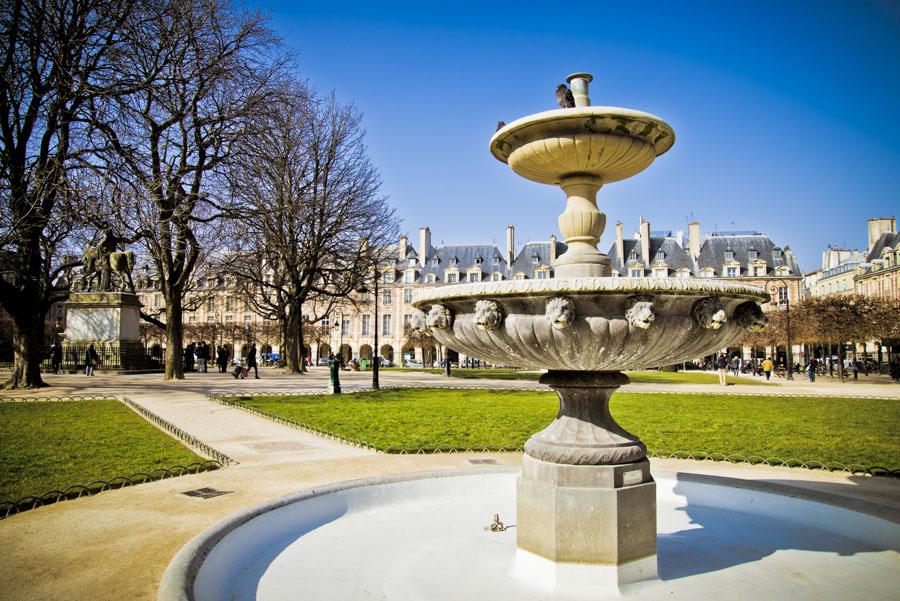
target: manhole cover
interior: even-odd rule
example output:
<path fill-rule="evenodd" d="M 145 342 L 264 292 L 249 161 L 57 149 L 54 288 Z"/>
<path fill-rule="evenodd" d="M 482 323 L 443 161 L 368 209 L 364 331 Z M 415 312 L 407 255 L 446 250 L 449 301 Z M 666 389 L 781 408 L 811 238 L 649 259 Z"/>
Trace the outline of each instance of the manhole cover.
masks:
<path fill-rule="evenodd" d="M 468 462 L 473 465 L 486 464 L 498 464 L 497 460 L 493 459 L 469 459 Z"/>
<path fill-rule="evenodd" d="M 205 487 L 181 493 L 186 496 L 206 499 L 232 493 L 234 491 L 223 491 L 208 487 Z"/>

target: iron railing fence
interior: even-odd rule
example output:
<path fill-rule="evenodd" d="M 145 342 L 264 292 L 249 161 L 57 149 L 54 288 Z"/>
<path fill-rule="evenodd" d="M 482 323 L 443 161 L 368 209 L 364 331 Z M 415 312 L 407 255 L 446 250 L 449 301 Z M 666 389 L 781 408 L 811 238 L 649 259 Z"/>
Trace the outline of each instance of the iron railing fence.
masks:
<path fill-rule="evenodd" d="M 98 359 L 97 363 L 93 368 L 98 372 L 150 372 L 163 370 L 165 363 L 165 349 L 157 345 L 146 346 L 138 342 L 108 342 L 94 344 Z M 62 360 L 59 370 L 64 373 L 72 373 L 83 372 L 86 366 L 89 343 L 63 343 Z M 44 358 L 41 364 L 42 371 L 52 372 L 54 368 L 51 349 L 47 347 L 42 354 Z"/>

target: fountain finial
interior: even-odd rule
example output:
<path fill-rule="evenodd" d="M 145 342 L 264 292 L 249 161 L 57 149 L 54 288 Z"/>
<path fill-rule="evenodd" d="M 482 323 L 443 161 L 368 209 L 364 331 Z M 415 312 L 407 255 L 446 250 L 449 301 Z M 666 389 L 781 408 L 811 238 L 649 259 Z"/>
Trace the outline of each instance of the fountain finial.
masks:
<path fill-rule="evenodd" d="M 566 78 L 570 85 L 572 93 L 574 97 L 576 107 L 584 107 L 591 106 L 591 100 L 589 94 L 589 84 L 593 78 L 591 74 L 578 72 L 571 74 Z"/>

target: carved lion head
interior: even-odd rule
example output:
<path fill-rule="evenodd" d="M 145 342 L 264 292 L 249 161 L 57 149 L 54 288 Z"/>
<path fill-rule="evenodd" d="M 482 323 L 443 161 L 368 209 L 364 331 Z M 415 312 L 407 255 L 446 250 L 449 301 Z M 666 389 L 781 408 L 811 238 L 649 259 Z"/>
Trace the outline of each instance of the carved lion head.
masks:
<path fill-rule="evenodd" d="M 431 308 L 426 317 L 426 324 L 429 328 L 442 329 L 447 329 L 452 325 L 453 319 L 453 314 L 445 305 L 435 304 Z"/>
<path fill-rule="evenodd" d="M 708 329 L 719 329 L 727 320 L 724 307 L 718 298 L 708 297 L 699 300 L 694 305 L 692 313 L 698 324 L 702 327 Z"/>
<path fill-rule="evenodd" d="M 483 330 L 492 330 L 498 328 L 503 319 L 502 307 L 496 301 L 490 300 L 478 300 L 475 306 L 475 316 L 474 321 L 477 327 Z"/>
<path fill-rule="evenodd" d="M 575 304 L 570 298 L 564 297 L 555 297 L 548 302 L 546 307 L 545 316 L 551 323 L 555 329 L 563 329 L 571 326 L 575 318 Z"/>
<path fill-rule="evenodd" d="M 734 316 L 737 323 L 741 326 L 752 332 L 758 332 L 762 330 L 766 327 L 768 320 L 759 305 L 756 302 L 750 301 L 740 305 L 735 311 Z"/>
<path fill-rule="evenodd" d="M 652 298 L 648 296 L 638 296 L 630 298 L 631 304 L 626 313 L 626 319 L 632 327 L 643 329 L 648 329 L 655 318 L 655 310 L 653 306 Z"/>
<path fill-rule="evenodd" d="M 421 310 L 414 310 L 411 317 L 410 324 L 413 330 L 418 333 L 428 334 L 430 331 L 426 322 L 426 316 Z"/>

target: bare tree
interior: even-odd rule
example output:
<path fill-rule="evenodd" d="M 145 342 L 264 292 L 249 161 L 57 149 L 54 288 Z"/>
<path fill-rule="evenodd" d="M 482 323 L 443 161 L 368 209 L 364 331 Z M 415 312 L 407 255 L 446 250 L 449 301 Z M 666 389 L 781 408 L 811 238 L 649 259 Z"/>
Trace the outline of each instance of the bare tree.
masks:
<path fill-rule="evenodd" d="M 220 222 L 230 216 L 230 205 L 223 179 L 238 139 L 252 133 L 253 115 L 267 106 L 283 63 L 276 42 L 260 16 L 241 12 L 218 0 L 145 0 L 127 15 L 120 32 L 126 43 L 107 67 L 114 78 L 132 86 L 133 92 L 94 102 L 92 118 L 104 148 L 94 158 L 109 179 L 111 191 L 106 209 L 130 234 L 140 239 L 155 268 L 165 305 L 166 340 L 165 379 L 183 378 L 183 313 L 199 261 L 214 251 Z"/>
<path fill-rule="evenodd" d="M 43 386 L 40 369 L 44 319 L 51 304 L 66 297 L 68 287 L 55 285 L 68 266 L 61 258 L 67 253 L 65 247 L 75 223 L 72 210 L 77 178 L 72 175 L 72 159 L 85 150 L 85 125 L 80 115 L 91 98 L 109 94 L 103 72 L 104 63 L 120 44 L 119 26 L 131 3 L 117 0 L 11 0 L 0 4 L 0 81 L 0 273 L 0 303 L 13 319 L 14 368 L 6 388 L 23 388 Z"/>
<path fill-rule="evenodd" d="M 352 292 L 363 285 L 375 266 L 386 255 L 390 243 L 396 238 L 398 225 L 394 212 L 380 192 L 380 177 L 367 154 L 360 114 L 352 105 L 340 105 L 333 96 L 322 98 L 295 83 L 284 89 L 280 101 L 271 105 L 255 135 L 245 137 L 241 145 L 239 168 L 232 172 L 232 192 L 243 203 L 242 218 L 234 230 L 235 251 L 224 267 L 242 284 L 245 297 L 261 315 L 280 320 L 284 342 L 283 353 L 289 371 L 296 374 L 303 369 L 303 309 L 315 307 L 316 315 L 306 316 L 313 322 L 327 314 L 335 303 L 352 302 Z"/>

